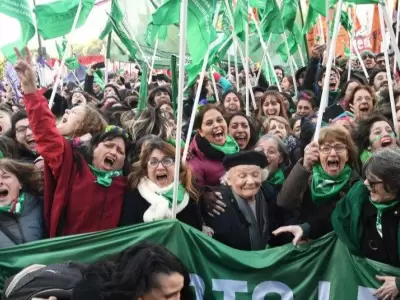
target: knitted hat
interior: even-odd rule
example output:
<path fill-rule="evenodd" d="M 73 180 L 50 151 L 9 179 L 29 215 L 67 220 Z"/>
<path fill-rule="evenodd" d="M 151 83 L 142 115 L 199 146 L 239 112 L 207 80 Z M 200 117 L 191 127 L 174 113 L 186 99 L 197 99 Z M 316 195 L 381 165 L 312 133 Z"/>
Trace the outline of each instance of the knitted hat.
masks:
<path fill-rule="evenodd" d="M 223 160 L 223 165 L 224 167 L 227 171 L 234 167 L 242 165 L 254 165 L 258 166 L 263 169 L 268 165 L 268 161 L 266 155 L 262 152 L 251 150 L 249 151 L 243 151 L 230 155 L 226 155 Z"/>

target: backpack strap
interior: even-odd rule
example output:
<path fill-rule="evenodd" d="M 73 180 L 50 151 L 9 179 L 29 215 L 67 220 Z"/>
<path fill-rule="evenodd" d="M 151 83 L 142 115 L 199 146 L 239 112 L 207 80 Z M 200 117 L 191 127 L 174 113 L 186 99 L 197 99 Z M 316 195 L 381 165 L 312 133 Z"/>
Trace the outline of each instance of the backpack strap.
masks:
<path fill-rule="evenodd" d="M 0 222 L 0 231 L 16 245 L 22 244 L 21 242 L 17 240 L 15 236 L 9 231 L 9 229 Z"/>

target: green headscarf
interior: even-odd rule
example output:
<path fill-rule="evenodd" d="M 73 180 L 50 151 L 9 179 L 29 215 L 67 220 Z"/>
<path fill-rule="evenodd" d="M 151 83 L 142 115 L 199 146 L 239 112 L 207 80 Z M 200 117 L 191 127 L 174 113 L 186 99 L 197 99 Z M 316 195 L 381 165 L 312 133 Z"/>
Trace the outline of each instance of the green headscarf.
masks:
<path fill-rule="evenodd" d="M 164 198 L 168 200 L 169 204 L 169 208 L 172 208 L 173 200 L 173 186 L 171 189 L 163 193 L 160 193 Z M 186 192 L 184 186 L 180 183 L 178 187 L 178 194 L 177 205 L 179 205 L 183 200 Z"/>
<path fill-rule="evenodd" d="M 26 196 L 24 192 L 22 192 L 17 199 L 7 206 L 0 206 L 0 212 L 3 212 L 15 214 L 21 214 L 23 210 Z"/>
<path fill-rule="evenodd" d="M 123 174 L 122 170 L 114 171 L 105 171 L 97 169 L 93 166 L 89 164 L 89 166 L 96 178 L 96 182 L 101 185 L 105 187 L 109 187 L 111 186 L 113 177 L 120 176 Z"/>
<path fill-rule="evenodd" d="M 351 175 L 352 169 L 346 164 L 344 168 L 339 175 L 335 176 L 330 176 L 325 172 L 320 164 L 314 166 L 312 171 L 311 194 L 313 202 L 318 204 L 323 203 L 328 201 L 338 194 L 348 183 Z"/>
<path fill-rule="evenodd" d="M 267 182 L 268 182 L 274 185 L 282 185 L 284 183 L 285 179 L 284 173 L 283 173 L 282 169 L 278 168 L 278 170 L 276 171 L 268 177 Z"/>
<path fill-rule="evenodd" d="M 238 153 L 240 150 L 240 149 L 237 143 L 234 139 L 234 138 L 229 135 L 227 135 L 225 144 L 223 145 L 222 146 L 211 143 L 210 144 L 213 148 L 222 152 L 227 155 Z"/>
<path fill-rule="evenodd" d="M 375 208 L 376 208 L 378 213 L 377 212 L 376 224 L 376 228 L 380 236 L 383 237 L 382 229 L 382 225 L 381 221 L 383 212 L 399 204 L 400 201 L 399 200 L 395 200 L 391 202 L 387 203 L 377 203 L 371 200 L 371 198 L 370 197 L 370 201 Z"/>

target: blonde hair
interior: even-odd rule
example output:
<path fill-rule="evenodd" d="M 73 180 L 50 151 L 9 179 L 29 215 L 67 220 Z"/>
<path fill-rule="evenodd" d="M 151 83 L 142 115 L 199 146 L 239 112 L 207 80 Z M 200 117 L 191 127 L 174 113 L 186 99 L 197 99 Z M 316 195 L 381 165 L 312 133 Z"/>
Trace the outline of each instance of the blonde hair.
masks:
<path fill-rule="evenodd" d="M 263 125 L 266 135 L 268 132 L 270 127 L 270 123 L 273 121 L 276 121 L 284 125 L 286 130 L 288 134 L 292 133 L 292 130 L 289 123 L 285 118 L 278 116 L 270 116 L 269 118 L 264 121 Z"/>
<path fill-rule="evenodd" d="M 71 138 L 78 137 L 82 136 L 88 133 L 92 135 L 99 133 L 104 131 L 108 124 L 102 115 L 95 107 L 90 104 L 84 105 L 84 119 L 78 125 L 70 136 Z"/>
<path fill-rule="evenodd" d="M 132 170 L 128 177 L 128 185 L 133 189 L 137 188 L 141 179 L 147 176 L 148 161 L 152 152 L 157 149 L 161 151 L 166 155 L 170 157 L 175 157 L 175 147 L 159 138 L 153 138 L 145 141 L 142 145 L 138 161 L 132 165 Z M 188 165 L 180 163 L 180 176 L 179 180 L 192 199 L 199 200 L 199 193 L 195 188 L 193 184 L 193 174 Z"/>

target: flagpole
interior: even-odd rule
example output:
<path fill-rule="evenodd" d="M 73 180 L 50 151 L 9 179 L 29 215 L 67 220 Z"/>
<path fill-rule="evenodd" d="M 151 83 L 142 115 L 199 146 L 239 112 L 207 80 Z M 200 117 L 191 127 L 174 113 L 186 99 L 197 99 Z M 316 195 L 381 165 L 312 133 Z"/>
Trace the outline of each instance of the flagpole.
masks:
<path fill-rule="evenodd" d="M 331 42 L 330 35 L 330 10 L 329 5 L 330 1 L 329 0 L 325 0 L 325 4 L 326 18 L 326 26 L 327 28 L 326 33 L 327 31 L 326 39 L 326 43 L 328 50 L 330 46 L 330 40 Z"/>
<path fill-rule="evenodd" d="M 185 79 L 185 69 L 186 47 L 186 30 L 187 22 L 188 0 L 182 0 L 181 4 L 180 19 L 180 35 L 179 58 L 179 71 L 178 90 L 177 113 L 176 145 L 175 157 L 174 182 L 173 193 L 172 214 L 172 218 L 175 219 L 176 218 L 179 186 L 180 182 L 179 178 L 180 178 L 181 150 L 182 121 L 183 110 L 183 106 L 184 94 L 183 94 Z"/>
<path fill-rule="evenodd" d="M 293 62 L 291 62 L 291 59 L 292 57 L 290 53 L 290 49 L 288 44 L 287 39 L 286 31 L 284 29 L 283 31 L 284 41 L 286 49 L 288 56 L 288 61 L 291 72 L 293 79 L 293 83 L 295 94 L 296 97 L 298 93 L 297 87 L 297 83 L 295 77 L 295 71 L 293 66 Z"/>
<path fill-rule="evenodd" d="M 235 66 L 235 71 L 236 83 L 236 87 L 238 93 L 240 88 L 239 82 L 238 65 L 237 49 L 238 45 L 234 44 L 235 50 L 234 62 Z"/>
<path fill-rule="evenodd" d="M 390 37 L 389 42 L 390 40 L 390 44 L 392 47 L 393 48 L 397 63 L 400 69 L 400 51 L 397 44 L 395 44 L 396 39 L 392 26 L 390 26 L 390 20 L 386 9 L 382 9 L 383 18 L 386 22 L 387 25 L 388 23 L 388 30 Z M 387 51 L 388 49 L 388 47 L 383 50 Z M 389 45 L 389 43 L 387 43 L 387 46 Z M 386 2 L 385 0 L 384 4 Z"/>
<path fill-rule="evenodd" d="M 249 27 L 247 22 L 245 25 L 245 58 L 247 62 L 245 66 L 246 85 L 245 102 L 246 115 L 249 116 L 250 116 L 249 94 L 249 89 L 251 88 L 249 82 L 249 66 L 248 62 L 249 54 Z"/>
<path fill-rule="evenodd" d="M 152 59 L 151 61 L 151 65 L 149 73 L 148 84 L 150 84 L 152 79 L 152 75 L 154 66 L 155 60 L 156 55 L 159 41 L 158 37 L 158 33 L 157 36 L 155 46 L 153 53 Z"/>
<path fill-rule="evenodd" d="M 219 104 L 220 103 L 219 98 L 217 87 L 213 74 L 214 70 L 215 69 L 211 68 L 211 79 L 213 86 L 216 102 Z"/>
<path fill-rule="evenodd" d="M 330 74 L 332 69 L 333 57 L 335 53 L 335 47 L 328 47 L 328 60 L 326 66 L 325 76 L 323 84 L 322 94 L 319 111 L 318 110 L 318 115 L 315 133 L 314 136 L 314 141 L 317 142 L 319 138 L 319 135 L 322 123 L 322 117 L 326 107 L 328 103 L 329 91 L 329 86 Z M 340 19 L 341 11 L 343 3 L 343 0 L 339 0 L 337 6 L 337 12 L 335 16 L 334 26 L 334 30 L 331 41 L 331 45 L 336 45 L 336 42 L 339 31 Z"/>
<path fill-rule="evenodd" d="M 57 90 L 58 86 L 60 83 L 60 79 L 61 73 L 65 64 L 66 57 L 70 47 L 70 39 L 68 39 L 67 42 L 66 48 L 61 61 L 59 70 L 58 70 L 55 84 L 54 84 L 51 96 L 49 102 L 49 107 L 52 108 Z M 72 27 L 70 34 L 74 32 L 76 28 L 79 18 L 82 8 L 82 0 L 80 0 L 79 3 Z"/>
<path fill-rule="evenodd" d="M 398 46 L 399 40 L 400 21 L 400 0 L 398 0 L 397 4 L 397 8 L 396 29 L 396 46 Z M 394 74 L 398 73 L 396 71 L 397 68 L 396 67 L 397 58 L 395 55 L 394 60 L 394 67 L 393 72 Z"/>
<path fill-rule="evenodd" d="M 38 44 L 39 48 L 38 51 L 38 55 L 41 56 L 43 55 L 42 50 L 42 43 L 41 38 L 39 33 L 37 31 L 38 40 Z M 36 0 L 33 0 L 34 9 L 36 6 Z M 37 26 L 37 21 L 34 22 L 36 22 L 36 28 Z M 35 19 L 36 20 L 36 16 Z"/>
<path fill-rule="evenodd" d="M 350 8 L 350 13 L 353 11 L 354 11 L 353 19 L 352 23 L 353 25 L 350 37 L 350 43 L 349 47 L 350 51 L 350 56 L 348 62 L 348 74 L 347 78 L 348 82 L 350 80 L 351 72 L 352 55 L 353 43 L 355 32 L 356 17 L 357 19 L 356 12 L 357 5 L 354 5 L 354 10 L 351 9 L 353 8 Z"/>
<path fill-rule="evenodd" d="M 393 86 L 393 82 L 390 67 L 390 65 L 388 53 L 388 42 L 387 40 L 384 19 L 384 14 L 387 13 L 386 9 L 382 4 L 378 4 L 378 6 L 380 21 L 381 33 L 383 41 L 383 47 L 384 47 L 383 51 L 385 60 L 385 64 L 387 76 L 388 84 L 389 95 L 391 107 L 393 123 L 396 134 L 397 137 L 399 133 L 396 111 L 396 106 L 394 97 Z M 391 23 L 387 23 L 389 28 Z M 388 22 L 388 18 L 385 20 Z"/>
<path fill-rule="evenodd" d="M 325 43 L 325 40 L 323 28 L 322 19 L 320 15 L 318 19 L 319 29 L 319 33 L 322 43 Z"/>

